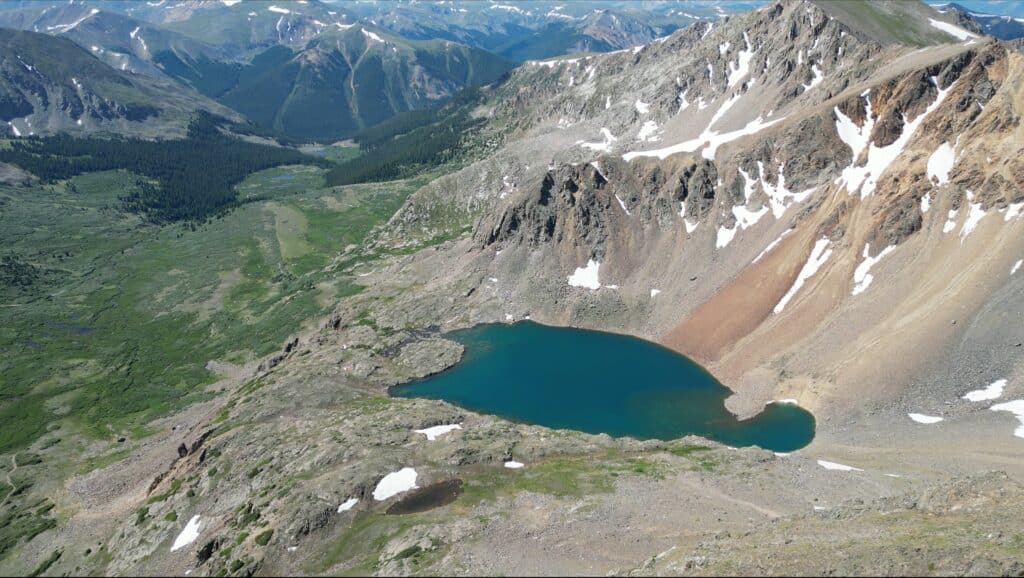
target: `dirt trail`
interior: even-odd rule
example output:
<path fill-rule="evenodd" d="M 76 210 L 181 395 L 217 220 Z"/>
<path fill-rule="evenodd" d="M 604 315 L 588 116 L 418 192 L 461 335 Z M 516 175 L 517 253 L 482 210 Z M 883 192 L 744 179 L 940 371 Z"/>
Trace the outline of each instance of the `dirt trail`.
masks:
<path fill-rule="evenodd" d="M 751 509 L 761 514 L 770 518 L 775 518 L 782 517 L 784 514 L 748 501 L 733 497 L 707 484 L 700 484 L 684 478 L 679 478 L 679 483 L 691 489 L 696 494 L 702 494 L 710 498 L 742 507 Z"/>
<path fill-rule="evenodd" d="M 6 505 L 11 495 L 13 495 L 17 488 L 12 479 L 12 475 L 17 471 L 18 467 L 15 454 L 13 454 L 9 457 L 13 468 L 6 474 L 6 482 L 11 486 L 11 490 L 4 498 L 2 502 L 0 502 L 0 508 Z"/>

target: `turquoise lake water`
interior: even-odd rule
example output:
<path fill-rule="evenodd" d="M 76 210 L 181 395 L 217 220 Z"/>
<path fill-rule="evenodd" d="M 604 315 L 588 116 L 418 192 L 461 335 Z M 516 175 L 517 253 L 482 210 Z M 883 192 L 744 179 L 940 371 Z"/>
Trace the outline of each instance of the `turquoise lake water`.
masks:
<path fill-rule="evenodd" d="M 772 404 L 751 420 L 739 421 L 723 405 L 731 392 L 698 364 L 660 345 L 633 337 L 579 329 L 546 326 L 530 322 L 512 324 L 489 324 L 450 333 L 445 336 L 465 345 L 464 358 L 453 367 L 434 376 L 392 388 L 391 394 L 398 397 L 417 397 L 443 400 L 477 412 L 491 414 L 515 421 L 593 433 L 667 440 L 693 434 L 734 446 L 757 446 L 782 453 L 806 446 L 813 439 L 815 424 L 813 415 L 796 405 Z"/>

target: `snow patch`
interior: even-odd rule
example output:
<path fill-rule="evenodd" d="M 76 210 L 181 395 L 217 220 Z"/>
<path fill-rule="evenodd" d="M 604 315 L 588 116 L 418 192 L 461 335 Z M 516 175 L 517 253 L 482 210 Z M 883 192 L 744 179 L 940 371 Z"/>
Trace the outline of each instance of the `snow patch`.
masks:
<path fill-rule="evenodd" d="M 1016 400 L 1014 401 L 1006 402 L 1001 404 L 993 405 L 989 410 L 996 411 L 1004 411 L 1013 413 L 1017 417 L 1021 424 L 1014 432 L 1014 436 L 1024 438 L 1024 400 Z"/>
<path fill-rule="evenodd" d="M 866 108 L 864 125 L 860 127 L 849 117 L 840 111 L 838 107 L 834 107 L 834 112 L 836 116 L 836 126 L 837 134 L 844 143 L 851 148 L 854 164 L 867 145 L 874 125 L 874 121 L 870 99 L 870 89 L 861 94 L 865 101 Z"/>
<path fill-rule="evenodd" d="M 843 464 L 822 460 L 817 460 L 818 465 L 828 470 L 843 471 L 865 471 L 862 469 L 851 466 L 848 466 Z"/>
<path fill-rule="evenodd" d="M 349 498 L 343 503 L 339 505 L 337 509 L 337 513 L 342 513 L 350 510 L 360 501 L 356 498 Z"/>
<path fill-rule="evenodd" d="M 829 238 L 822 238 L 817 241 L 807 261 L 801 270 L 793 285 L 778 303 L 772 311 L 776 314 L 781 313 L 787 304 L 809 278 L 813 276 L 829 258 L 832 253 L 831 244 Z"/>
<path fill-rule="evenodd" d="M 413 430 L 415 433 L 424 434 L 428 441 L 434 441 L 439 437 L 455 430 L 461 430 L 462 426 L 459 424 L 449 424 L 447 425 L 439 425 L 426 428 Z"/>
<path fill-rule="evenodd" d="M 981 389 L 970 391 L 961 398 L 972 402 L 985 401 L 996 399 L 1002 396 L 1004 389 L 1007 384 L 1007 379 L 1000 379 Z"/>
<path fill-rule="evenodd" d="M 757 161 L 759 177 L 762 188 L 769 200 L 773 215 L 777 219 L 781 219 L 790 205 L 794 203 L 798 204 L 803 202 L 816 190 L 813 188 L 798 193 L 794 193 L 786 188 L 784 170 L 785 164 L 780 164 L 777 177 L 777 185 L 770 184 L 765 178 L 765 174 L 763 162 Z"/>
<path fill-rule="evenodd" d="M 802 85 L 804 92 L 806 92 L 812 89 L 816 86 L 821 83 L 824 77 L 821 70 L 816 63 L 812 65 L 812 72 L 813 76 L 811 80 L 808 84 Z"/>
<path fill-rule="evenodd" d="M 960 232 L 961 242 L 973 231 L 981 220 L 986 216 L 986 212 L 982 208 L 981 203 L 970 203 L 968 215 Z M 968 199 L 972 196 L 968 190 Z"/>
<path fill-rule="evenodd" d="M 361 27 L 361 33 L 369 39 L 377 42 L 384 43 L 384 39 L 375 33 L 367 30 Z"/>
<path fill-rule="evenodd" d="M 658 289 L 651 289 L 650 292 L 650 297 L 653 298 L 657 296 L 661 291 Z"/>
<path fill-rule="evenodd" d="M 728 99 L 715 113 L 712 117 L 705 131 L 705 133 L 709 132 L 712 127 L 730 110 L 743 95 L 737 93 Z"/>
<path fill-rule="evenodd" d="M 634 103 L 636 109 L 639 114 L 646 114 L 650 112 L 650 107 L 648 103 L 645 103 L 638 99 Z"/>
<path fill-rule="evenodd" d="M 387 474 L 377 485 L 373 492 L 373 496 L 376 501 L 382 501 L 401 493 L 419 487 L 416 485 L 417 473 L 412 467 L 405 467 L 398 471 Z"/>
<path fill-rule="evenodd" d="M 628 216 L 632 215 L 631 214 L 631 213 L 628 209 L 624 201 L 620 198 L 618 194 L 617 193 L 614 195 L 620 206 L 626 214 Z"/>
<path fill-rule="evenodd" d="M 719 227 L 716 238 L 716 249 L 725 248 L 732 240 L 738 230 L 738 226 L 734 226 L 731 230 L 724 227 Z"/>
<path fill-rule="evenodd" d="M 648 120 L 643 124 L 637 136 L 638 140 L 646 142 L 660 140 L 660 137 L 656 136 L 658 130 L 658 126 L 655 121 Z"/>
<path fill-rule="evenodd" d="M 50 31 L 57 30 L 61 33 L 65 33 L 75 28 L 83 22 L 100 12 L 98 9 L 92 8 L 89 13 L 77 20 L 71 23 L 62 25 L 50 26 L 45 27 Z"/>
<path fill-rule="evenodd" d="M 699 224 L 699 220 L 692 223 L 690 221 L 686 216 L 687 208 L 685 202 L 680 202 L 680 209 L 679 216 L 683 218 L 685 227 L 688 234 L 693 232 Z"/>
<path fill-rule="evenodd" d="M 680 103 L 679 108 L 677 112 L 681 112 L 689 107 L 690 103 L 686 98 L 687 92 L 688 94 L 688 89 L 683 91 L 679 93 L 678 99 Z"/>
<path fill-rule="evenodd" d="M 497 9 L 504 10 L 511 13 L 524 14 L 530 15 L 529 11 L 524 11 L 520 8 L 516 6 L 496 4 L 493 4 L 489 7 L 492 9 Z"/>
<path fill-rule="evenodd" d="M 618 140 L 606 127 L 602 127 L 601 132 L 604 138 L 604 142 L 587 142 L 579 141 L 578 143 L 581 147 L 600 152 L 609 152 L 614 142 Z"/>
<path fill-rule="evenodd" d="M 744 180 L 744 197 L 745 203 L 741 206 L 732 206 L 732 211 L 740 228 L 745 229 L 750 227 L 757 223 L 768 211 L 768 207 L 764 206 L 759 210 L 753 211 L 747 208 L 752 195 L 755 182 L 742 168 L 737 169 Z"/>
<path fill-rule="evenodd" d="M 665 148 L 643 151 L 634 151 L 625 153 L 622 158 L 628 162 L 635 158 L 642 157 L 655 157 L 662 161 L 669 156 L 682 152 L 694 152 L 706 146 L 702 152 L 704 159 L 714 160 L 717 149 L 722 145 L 733 141 L 745 136 L 755 134 L 783 120 L 779 119 L 767 122 L 760 116 L 750 122 L 741 129 L 725 133 L 719 133 L 710 128 L 739 100 L 741 95 L 735 95 L 724 103 L 711 119 L 708 126 L 697 138 L 682 142 Z M 703 99 L 698 101 L 698 108 L 703 108 Z"/>
<path fill-rule="evenodd" d="M 923 424 L 934 424 L 943 421 L 944 418 L 935 416 L 931 416 L 923 414 L 915 413 L 908 413 L 908 417 L 915 422 Z"/>
<path fill-rule="evenodd" d="M 948 213 L 947 220 L 944 224 L 943 229 L 943 233 L 948 233 L 954 230 L 956 226 L 956 220 L 957 210 L 949 210 Z"/>
<path fill-rule="evenodd" d="M 895 250 L 895 246 L 889 246 L 884 249 L 875 257 L 871 257 L 869 253 L 869 244 L 865 244 L 863 252 L 864 260 L 859 264 L 855 270 L 853 279 L 855 283 L 851 294 L 854 296 L 864 292 L 873 282 L 873 277 L 870 273 L 871 268 L 887 255 Z"/>
<path fill-rule="evenodd" d="M 940 186 L 949 182 L 949 175 L 954 164 L 955 158 L 955 153 L 953 148 L 948 141 L 938 147 L 929 158 L 927 165 L 927 175 L 929 179 L 933 179 Z"/>
<path fill-rule="evenodd" d="M 782 240 L 785 237 L 793 231 L 793 229 L 787 229 L 777 238 L 773 241 L 759 254 L 754 259 L 751 263 L 756 263 L 762 258 L 774 249 Z"/>
<path fill-rule="evenodd" d="M 1014 203 L 1009 205 L 1004 216 L 1004 221 L 1009 221 L 1020 216 L 1024 211 L 1024 201 L 1019 203 Z"/>
<path fill-rule="evenodd" d="M 568 277 L 568 284 L 573 287 L 581 287 L 593 290 L 599 289 L 601 285 L 599 281 L 599 271 L 600 263 L 590 258 L 586 267 L 578 267 L 573 274 Z"/>
<path fill-rule="evenodd" d="M 503 463 L 503 467 L 511 469 L 519 469 L 524 468 L 525 464 L 514 460 L 510 460 Z"/>
<path fill-rule="evenodd" d="M 563 64 L 576 64 L 582 59 L 576 58 L 574 59 L 557 59 L 541 61 L 527 61 L 526 64 L 545 67 L 551 69 L 552 69 Z"/>
<path fill-rule="evenodd" d="M 1010 271 L 1010 275 L 1012 275 L 1016 273 L 1021 267 L 1024 263 L 1024 259 L 1020 260 L 1018 260 L 1012 267 Z"/>
<path fill-rule="evenodd" d="M 553 18 L 558 18 L 570 20 L 575 20 L 575 18 L 569 15 L 558 12 L 558 7 L 549 11 L 545 16 Z"/>
<path fill-rule="evenodd" d="M 850 195 L 860 190 L 861 198 L 865 198 L 873 193 L 880 177 L 891 164 L 902 152 L 926 117 L 940 106 L 954 86 L 955 82 L 945 89 L 938 88 L 937 80 L 932 76 L 932 81 L 938 91 L 936 99 L 927 109 L 912 121 L 903 118 L 904 125 L 900 136 L 892 143 L 884 147 L 878 147 L 868 142 L 874 122 L 871 116 L 870 99 L 867 104 L 866 120 L 864 126 L 859 128 L 835 106 L 834 111 L 837 118 L 837 131 L 840 137 L 853 151 L 853 160 L 850 166 L 845 168 L 837 182 L 844 182 Z M 867 159 L 863 166 L 855 165 L 865 145 L 867 145 Z"/>
<path fill-rule="evenodd" d="M 745 206 L 732 206 L 732 212 L 736 218 L 739 229 L 746 229 L 755 225 L 763 216 L 767 214 L 769 210 L 767 206 L 762 206 L 760 210 L 754 211 L 749 209 Z"/>
<path fill-rule="evenodd" d="M 275 5 L 272 5 L 267 8 L 268 11 L 281 14 L 290 14 L 291 11 L 288 9 L 279 7 Z"/>
<path fill-rule="evenodd" d="M 931 18 L 928 19 L 931 26 L 955 37 L 961 41 L 978 38 L 978 36 L 962 28 L 952 24 Z"/>
<path fill-rule="evenodd" d="M 739 82 L 749 74 L 751 61 L 756 51 L 752 50 L 747 32 L 743 32 L 743 36 L 746 47 L 739 52 L 737 61 L 735 67 L 731 61 L 728 64 L 729 71 L 728 78 L 728 86 L 731 88 Z"/>
<path fill-rule="evenodd" d="M 195 514 L 189 521 L 170 547 L 172 552 L 176 551 L 195 541 L 199 537 L 200 523 L 200 516 Z"/>

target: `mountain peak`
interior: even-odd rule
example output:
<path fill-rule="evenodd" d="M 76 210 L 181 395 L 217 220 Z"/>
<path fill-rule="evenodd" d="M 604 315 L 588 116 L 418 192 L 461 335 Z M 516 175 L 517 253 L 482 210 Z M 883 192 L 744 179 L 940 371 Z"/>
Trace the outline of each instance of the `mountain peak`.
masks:
<path fill-rule="evenodd" d="M 884 0 L 864 0 L 845 2 L 835 2 L 824 0 L 795 0 L 799 2 L 815 5 L 829 16 L 841 22 L 859 36 L 876 41 L 883 45 L 898 44 L 914 46 L 924 46 L 947 43 L 951 41 L 964 40 L 971 34 L 934 9 L 919 0 L 888 1 Z"/>

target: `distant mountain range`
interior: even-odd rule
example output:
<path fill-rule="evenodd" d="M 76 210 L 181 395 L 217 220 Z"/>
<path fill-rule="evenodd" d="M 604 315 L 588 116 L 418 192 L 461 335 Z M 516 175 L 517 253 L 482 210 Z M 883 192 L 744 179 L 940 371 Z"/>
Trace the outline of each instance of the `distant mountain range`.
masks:
<path fill-rule="evenodd" d="M 290 135 L 320 139 L 347 137 L 405 111 L 427 108 L 448 98 L 464 87 L 491 83 L 512 67 L 512 63 L 489 52 L 442 40 L 412 41 L 360 24 L 349 28 L 327 31 L 308 43 L 307 47 L 294 53 L 284 45 L 270 48 L 246 64 L 229 67 L 219 63 L 208 63 L 212 70 L 194 66 L 183 70 L 205 81 L 193 83 L 196 88 L 262 125 Z M 187 82 L 189 77 L 165 59 L 161 64 L 165 71 Z M 205 79 L 210 77 L 229 85 L 212 87 Z"/>
<path fill-rule="evenodd" d="M 748 10 L 764 2 L 627 2 L 620 0 L 507 2 L 411 2 L 391 0 L 372 2 L 327 2 L 319 0 L 155 0 L 131 2 L 108 0 L 16 0 L 0 6 L 0 26 L 65 38 L 122 75 L 124 81 L 139 87 L 157 86 L 168 103 L 161 106 L 181 120 L 190 107 L 211 110 L 221 103 L 265 128 L 298 138 L 322 140 L 346 138 L 403 112 L 434 106 L 466 87 L 492 83 L 517 63 L 573 53 L 602 53 L 645 45 L 697 21 L 713 22 L 734 11 Z M 6 83 L 5 120 L 21 131 L 114 129 L 107 116 L 127 118 L 124 106 L 156 106 L 152 98 L 138 94 L 107 98 L 114 112 L 97 112 L 104 121 L 92 123 L 66 112 L 57 96 L 57 111 L 51 114 L 51 99 L 27 96 L 47 92 L 29 88 L 29 80 L 12 72 Z M 1010 39 L 1024 36 L 1024 21 L 1013 17 L 983 14 L 956 3 L 937 7 L 967 31 Z M 860 32 L 881 42 L 927 43 L 938 31 L 928 26 L 892 30 L 870 23 L 870 15 L 857 14 L 858 4 L 826 3 L 822 8 L 866 27 Z M 33 36 L 21 55 L 31 65 L 33 50 L 41 49 L 46 40 Z M 66 42 L 47 50 L 68 51 Z M 11 116 L 27 112 L 30 101 L 34 112 L 24 117 Z M 126 125 L 127 132 L 135 132 L 139 125 Z"/>
<path fill-rule="evenodd" d="M 975 10 L 956 3 L 950 3 L 942 5 L 935 6 L 936 10 L 941 13 L 958 18 L 961 24 L 970 27 L 980 33 L 996 37 L 1002 40 L 1012 40 L 1024 38 L 1024 17 L 1000 14 L 994 14 Z M 971 27 L 970 22 L 976 26 Z"/>
<path fill-rule="evenodd" d="M 108 132 L 121 134 L 155 136 L 182 136 L 190 117 L 195 110 L 205 110 L 232 117 L 232 112 L 216 103 L 169 80 L 131 74 L 108 65 L 69 39 L 34 32 L 0 29 L 0 119 L 3 131 L 12 137 L 61 131 L 76 133 Z"/>

